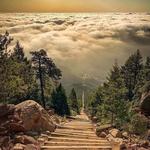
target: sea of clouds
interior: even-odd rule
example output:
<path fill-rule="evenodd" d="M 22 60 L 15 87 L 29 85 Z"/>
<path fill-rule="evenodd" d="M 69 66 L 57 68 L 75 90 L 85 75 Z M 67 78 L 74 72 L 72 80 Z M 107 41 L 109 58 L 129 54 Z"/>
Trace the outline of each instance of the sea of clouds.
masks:
<path fill-rule="evenodd" d="M 90 77 L 102 82 L 105 78 L 116 58 L 119 64 L 123 64 L 126 58 L 138 49 L 140 49 L 144 57 L 150 55 L 150 13 L 95 13 L 87 14 L 89 13 L 82 14 L 78 13 L 74 14 L 55 14 L 51 13 L 35 14 L 25 13 L 17 14 L 0 14 L 0 33 L 4 33 L 7 29 L 15 39 L 14 42 L 19 39 L 24 48 L 27 56 L 29 56 L 29 51 L 34 51 L 43 48 L 47 51 L 49 56 L 53 58 L 57 65 L 62 69 L 64 77 L 63 80 L 67 83 L 72 83 L 76 82 L 81 78 L 82 74 L 86 74 Z"/>

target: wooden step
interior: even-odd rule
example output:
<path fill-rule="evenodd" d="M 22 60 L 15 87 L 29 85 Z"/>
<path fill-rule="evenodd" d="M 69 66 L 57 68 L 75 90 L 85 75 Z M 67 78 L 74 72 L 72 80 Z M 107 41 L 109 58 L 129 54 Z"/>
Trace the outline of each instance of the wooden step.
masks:
<path fill-rule="evenodd" d="M 76 130 L 80 130 L 85 131 L 83 130 L 87 131 L 86 130 L 92 131 L 93 129 L 93 127 L 87 128 L 79 127 L 65 126 L 61 126 L 57 128 L 64 129 L 69 129 Z"/>
<path fill-rule="evenodd" d="M 51 146 L 49 145 L 54 146 L 58 145 L 56 146 L 60 145 L 65 146 L 63 145 L 67 146 L 71 146 L 69 145 L 73 146 L 77 146 L 75 145 L 80 146 L 78 145 L 83 146 L 106 146 L 111 145 L 107 142 L 93 143 L 89 143 L 88 141 L 88 143 L 83 141 L 82 143 L 82 141 L 78 142 L 73 141 L 75 142 L 69 141 L 65 142 L 64 140 L 64 142 L 58 141 L 47 141 L 46 143 L 45 141 L 45 146 Z"/>
<path fill-rule="evenodd" d="M 67 149 L 73 150 L 74 149 L 83 150 L 84 149 L 88 150 L 87 149 L 95 150 L 93 149 L 97 150 L 95 149 L 103 150 L 107 150 L 111 149 L 111 146 L 107 145 L 109 146 L 42 146 L 41 149 L 43 150 L 56 149 L 54 150 L 58 149 L 56 150 L 62 149 L 66 150 Z"/>
<path fill-rule="evenodd" d="M 94 134 L 87 134 L 83 133 L 85 134 L 81 133 L 83 134 L 78 133 L 74 133 L 70 132 L 71 133 L 60 131 L 62 132 L 57 132 L 51 133 L 51 135 L 60 134 L 66 135 L 66 136 L 70 135 L 71 137 L 71 135 L 76 136 L 80 136 L 78 137 L 82 136 L 95 138 L 99 138 Z"/>
<path fill-rule="evenodd" d="M 88 119 L 86 115 L 84 113 L 81 115 L 79 115 L 70 120 L 71 121 L 64 124 L 59 126 L 58 126 L 55 132 L 50 134 L 50 136 L 48 136 L 48 141 L 45 141 L 44 145 L 42 147 L 41 145 L 41 150 L 78 150 L 110 150 L 112 149 L 110 144 L 106 139 L 97 137 L 94 130 L 94 126 L 92 124 Z"/>
<path fill-rule="evenodd" d="M 70 134 L 56 133 L 52 133 L 51 136 L 56 137 L 69 137 L 80 138 L 93 139 L 97 139 L 99 138 L 95 136 L 85 135 L 81 135 L 77 134 L 79 135 L 74 134 Z"/>
<path fill-rule="evenodd" d="M 71 138 L 67 137 L 69 138 L 65 137 L 53 137 L 49 136 L 49 138 L 48 136 L 49 140 L 51 140 L 55 141 L 53 140 L 58 141 L 77 141 L 81 142 L 79 141 L 92 142 L 90 143 L 94 142 L 92 143 L 96 142 L 94 143 L 100 143 L 100 140 L 102 142 L 106 142 L 104 141 L 109 142 L 105 139 L 97 139 L 99 140 L 93 139 L 85 139 L 75 138 Z"/>
<path fill-rule="evenodd" d="M 55 133 L 56 132 L 59 131 L 57 132 L 61 131 L 68 132 L 77 133 L 81 133 L 79 134 L 85 133 L 94 134 L 94 131 L 83 130 L 79 130 L 67 129 L 58 129 L 60 128 L 56 129 Z"/>

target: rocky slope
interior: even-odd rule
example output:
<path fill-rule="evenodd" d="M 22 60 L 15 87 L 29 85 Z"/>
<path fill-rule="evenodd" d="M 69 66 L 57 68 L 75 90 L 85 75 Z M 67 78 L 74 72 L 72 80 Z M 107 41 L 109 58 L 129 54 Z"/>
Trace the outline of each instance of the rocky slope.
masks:
<path fill-rule="evenodd" d="M 51 117 L 49 114 L 44 108 L 34 101 L 32 100 L 27 100 L 15 106 L 16 105 L 7 104 L 9 105 L 3 104 L 0 105 L 0 148 L 4 150 L 14 149 L 24 149 L 28 150 L 32 149 L 32 150 L 36 149 L 40 149 L 40 146 L 36 139 L 40 136 L 41 133 L 46 132 L 46 131 L 51 133 L 51 132 L 55 131 L 56 127 L 56 122 L 59 123 L 58 118 L 51 115 Z"/>

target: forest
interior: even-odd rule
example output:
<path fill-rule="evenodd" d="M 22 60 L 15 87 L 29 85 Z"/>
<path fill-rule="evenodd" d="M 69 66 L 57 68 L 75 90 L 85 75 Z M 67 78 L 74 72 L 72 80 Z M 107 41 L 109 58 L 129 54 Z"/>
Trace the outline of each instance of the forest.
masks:
<path fill-rule="evenodd" d="M 6 32 L 4 35 L 0 35 L 0 75 L 1 73 L 0 80 L 0 95 L 1 99 L 0 102 L 6 104 L 17 104 L 29 99 L 35 100 L 39 103 L 45 108 L 54 108 L 55 112 L 60 115 L 64 116 L 65 115 L 70 115 L 70 108 L 74 114 L 79 113 L 79 109 L 77 97 L 76 93 L 73 88 L 68 99 L 64 88 L 60 81 L 62 75 L 61 71 L 55 64 L 52 59 L 48 57 L 47 52 L 43 49 L 38 50 L 30 52 L 32 58 L 28 59 L 24 54 L 24 50 L 19 41 L 16 42 L 16 44 L 12 50 L 9 47 L 13 39 L 6 30 Z"/>
<path fill-rule="evenodd" d="M 65 89 L 61 83 L 61 79 L 63 74 L 51 58 L 47 55 L 47 51 L 43 49 L 32 51 L 30 53 L 30 57 L 26 57 L 23 46 L 21 44 L 18 40 L 15 45 L 12 46 L 13 39 L 6 30 L 6 33 L 0 36 L 0 103 L 7 104 L 18 104 L 26 100 L 34 100 L 43 106 L 46 110 L 53 108 L 56 114 L 60 116 L 74 116 L 80 114 L 81 106 L 81 101 L 76 92 L 74 88 L 70 89 L 70 95 L 66 94 Z M 148 94 L 150 90 L 150 57 L 143 58 L 140 50 L 138 50 L 130 56 L 122 66 L 119 66 L 117 60 L 114 60 L 114 65 L 112 65 L 112 68 L 106 78 L 105 82 L 94 89 L 89 93 L 84 93 L 88 95 L 88 97 L 86 100 L 85 109 L 87 115 L 101 127 L 103 125 L 107 125 L 112 126 L 121 130 L 127 131 L 131 134 L 135 134 L 139 135 L 139 138 L 147 138 L 148 129 L 149 124 L 150 104 L 148 100 L 144 101 L 145 102 L 141 101 L 141 97 L 145 98 Z"/>

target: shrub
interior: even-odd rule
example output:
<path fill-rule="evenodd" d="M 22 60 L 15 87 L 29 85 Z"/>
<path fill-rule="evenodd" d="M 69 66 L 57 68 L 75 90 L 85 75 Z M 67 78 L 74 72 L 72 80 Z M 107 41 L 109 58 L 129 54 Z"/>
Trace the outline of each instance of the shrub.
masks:
<path fill-rule="evenodd" d="M 130 132 L 134 134 L 143 135 L 147 132 L 148 128 L 147 129 L 148 123 L 148 119 L 143 115 L 139 114 L 135 114 L 131 119 L 131 122 L 129 126 L 129 132 Z"/>

